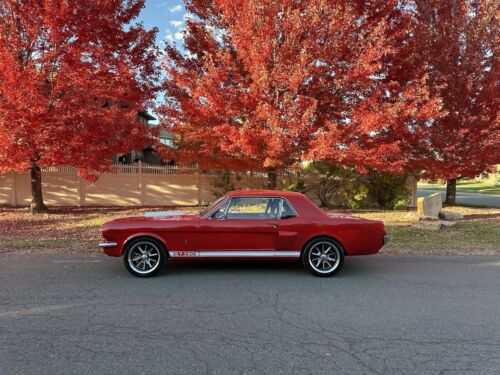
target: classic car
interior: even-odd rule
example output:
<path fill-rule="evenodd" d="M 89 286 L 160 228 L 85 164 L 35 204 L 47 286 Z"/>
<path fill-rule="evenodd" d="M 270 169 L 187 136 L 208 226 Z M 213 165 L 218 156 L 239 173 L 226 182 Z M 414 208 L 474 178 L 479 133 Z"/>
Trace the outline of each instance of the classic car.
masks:
<path fill-rule="evenodd" d="M 303 194 L 286 191 L 247 190 L 230 192 L 198 214 L 186 214 L 179 212 L 153 212 L 138 216 L 113 219 L 103 224 L 102 233 L 104 240 L 99 245 L 108 256 L 123 257 L 125 268 L 135 276 L 146 277 L 157 274 L 167 262 L 186 260 L 258 260 L 301 261 L 306 269 L 316 276 L 332 276 L 342 269 L 345 256 L 375 254 L 387 243 L 388 239 L 383 222 L 354 217 L 347 214 L 327 214 Z"/>

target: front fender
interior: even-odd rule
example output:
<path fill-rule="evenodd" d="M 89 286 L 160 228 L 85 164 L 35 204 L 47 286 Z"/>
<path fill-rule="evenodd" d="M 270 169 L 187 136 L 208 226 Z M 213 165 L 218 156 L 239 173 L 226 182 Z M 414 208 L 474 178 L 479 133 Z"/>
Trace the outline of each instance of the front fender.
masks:
<path fill-rule="evenodd" d="M 139 233 L 135 233 L 126 238 L 122 245 L 120 255 L 123 255 L 124 250 L 129 242 L 137 238 L 144 237 L 148 237 L 153 238 L 159 241 L 164 247 L 166 251 L 168 256 L 171 256 L 168 252 L 167 244 L 165 240 L 160 236 L 156 234 L 148 232 L 141 232 Z"/>

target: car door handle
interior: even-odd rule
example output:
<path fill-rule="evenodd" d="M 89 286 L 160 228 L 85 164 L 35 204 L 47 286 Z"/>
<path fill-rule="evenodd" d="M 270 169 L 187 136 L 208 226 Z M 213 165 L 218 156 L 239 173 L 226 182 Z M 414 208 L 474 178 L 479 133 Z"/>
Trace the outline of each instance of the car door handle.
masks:
<path fill-rule="evenodd" d="M 267 225 L 270 225 L 274 227 L 275 228 L 279 227 L 278 226 L 278 224 L 277 223 L 269 222 L 268 221 Z"/>

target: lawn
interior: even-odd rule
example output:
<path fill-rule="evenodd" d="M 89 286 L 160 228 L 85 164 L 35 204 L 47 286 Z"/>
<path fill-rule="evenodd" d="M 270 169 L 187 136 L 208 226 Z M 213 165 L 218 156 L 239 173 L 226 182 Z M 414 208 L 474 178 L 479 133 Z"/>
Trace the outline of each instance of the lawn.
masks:
<path fill-rule="evenodd" d="M 75 253 L 97 253 L 101 251 L 95 245 L 101 240 L 100 227 L 102 223 L 114 217 L 143 214 L 154 209 L 148 208 L 69 208 L 54 209 L 50 215 L 30 215 L 22 208 L 0 208 L 0 253 L 12 252 L 25 253 L 52 253 L 56 252 Z M 484 254 L 500 254 L 500 209 L 485 209 L 462 207 L 454 207 L 453 209 L 462 212 L 466 219 L 453 227 L 438 231 L 427 230 L 413 227 L 417 219 L 413 211 L 377 211 L 353 212 L 354 215 L 370 219 L 384 220 L 391 242 L 381 251 L 386 254 L 432 255 L 455 254 L 463 255 Z M 197 212 L 198 208 L 184 208 L 176 208 L 186 212 Z"/>
<path fill-rule="evenodd" d="M 418 255 L 482 255 L 493 254 L 500 255 L 500 209 L 463 207 L 457 206 L 446 210 L 459 212 L 464 215 L 465 220 L 458 222 L 455 226 L 438 231 L 418 228 L 416 225 L 417 217 L 414 211 L 393 211 L 354 213 L 355 216 L 384 221 L 391 241 L 382 251 L 383 253 L 403 255 L 407 254 Z"/>
<path fill-rule="evenodd" d="M 481 181 L 469 180 L 463 180 L 457 182 L 457 191 L 461 192 L 470 193 L 478 193 L 492 195 L 500 196 L 500 186 L 494 186 L 492 179 L 488 180 Z M 419 182 L 418 185 L 419 188 L 427 189 L 431 189 L 442 190 L 446 189 L 446 184 L 428 184 L 423 182 Z"/>

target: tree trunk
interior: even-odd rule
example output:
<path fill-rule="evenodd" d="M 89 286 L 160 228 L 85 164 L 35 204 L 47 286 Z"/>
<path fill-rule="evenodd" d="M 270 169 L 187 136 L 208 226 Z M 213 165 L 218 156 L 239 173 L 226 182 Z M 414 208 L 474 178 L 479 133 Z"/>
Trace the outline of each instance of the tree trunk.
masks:
<path fill-rule="evenodd" d="M 268 170 L 267 175 L 268 180 L 267 183 L 267 188 L 271 190 L 275 190 L 277 187 L 277 173 L 275 169 L 274 168 Z"/>
<path fill-rule="evenodd" d="M 457 178 L 453 179 L 447 180 L 446 191 L 446 195 L 445 204 L 448 205 L 452 206 L 456 205 L 456 188 Z"/>
<path fill-rule="evenodd" d="M 30 170 L 31 178 L 31 186 L 32 200 L 30 204 L 30 213 L 39 213 L 48 212 L 48 210 L 44 203 L 43 199 L 42 188 L 42 183 L 41 170 L 39 166 L 35 164 L 33 164 Z"/>

